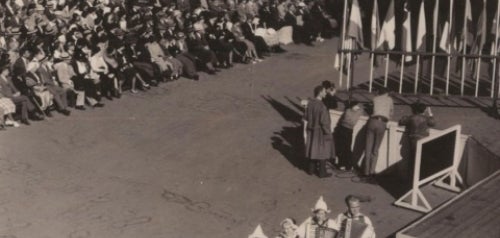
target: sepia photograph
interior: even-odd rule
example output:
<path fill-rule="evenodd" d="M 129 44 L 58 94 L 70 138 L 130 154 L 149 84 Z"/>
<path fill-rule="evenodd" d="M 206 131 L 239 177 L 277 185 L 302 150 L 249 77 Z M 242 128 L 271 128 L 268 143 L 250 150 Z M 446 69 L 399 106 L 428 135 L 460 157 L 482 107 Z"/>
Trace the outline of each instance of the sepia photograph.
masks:
<path fill-rule="evenodd" d="M 365 238 L 500 238 L 500 0 L 0 0 L 0 238 Z"/>

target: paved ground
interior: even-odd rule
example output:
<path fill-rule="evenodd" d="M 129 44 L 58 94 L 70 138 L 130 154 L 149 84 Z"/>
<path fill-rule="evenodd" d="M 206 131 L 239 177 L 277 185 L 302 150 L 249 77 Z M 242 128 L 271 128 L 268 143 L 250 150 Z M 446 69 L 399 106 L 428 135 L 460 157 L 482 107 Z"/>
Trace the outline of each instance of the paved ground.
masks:
<path fill-rule="evenodd" d="M 239 65 L 214 77 L 205 76 L 200 82 L 181 80 L 135 95 L 126 94 L 120 101 L 106 102 L 106 108 L 73 113 L 70 118 L 58 115 L 52 119 L 0 133 L 0 237 L 73 238 L 97 237 L 101 238 L 229 237 L 247 237 L 259 222 L 269 236 L 275 235 L 280 221 L 289 215 L 300 222 L 308 216 L 311 208 L 320 195 L 324 196 L 333 213 L 344 211 L 343 198 L 350 193 L 366 196 L 371 201 L 364 203 L 364 210 L 373 220 L 379 237 L 386 237 L 422 215 L 392 206 L 395 197 L 391 188 L 359 183 L 349 175 L 336 173 L 336 177 L 324 180 L 308 176 L 296 167 L 300 153 L 297 149 L 301 142 L 298 138 L 300 114 L 295 105 L 299 98 L 311 96 L 313 86 L 326 79 L 337 80 L 338 74 L 333 68 L 333 53 L 336 48 L 334 39 L 315 47 L 289 46 L 286 54 L 272 57 L 257 65 Z M 467 111 L 435 108 L 434 115 L 450 115 L 440 122 L 441 127 L 465 121 L 470 124 L 464 125 L 466 133 L 477 132 L 489 139 L 483 140 L 499 149 L 499 141 L 488 136 L 499 131 L 498 122 L 487 119 L 481 111 L 473 109 Z M 434 206 L 450 198 L 451 194 L 427 187 L 426 193 Z M 492 126 L 478 129 L 477 122 L 485 122 Z M 397 107 L 399 115 L 409 112 L 406 107 Z M 391 181 L 396 188 L 400 182 Z"/>

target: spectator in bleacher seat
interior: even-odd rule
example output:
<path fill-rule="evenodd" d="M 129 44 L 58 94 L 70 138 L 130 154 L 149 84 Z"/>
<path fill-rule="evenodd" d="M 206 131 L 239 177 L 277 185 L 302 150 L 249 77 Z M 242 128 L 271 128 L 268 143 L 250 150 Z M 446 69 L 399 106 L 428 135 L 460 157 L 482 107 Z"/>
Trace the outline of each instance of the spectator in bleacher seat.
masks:
<path fill-rule="evenodd" d="M 330 229 L 334 231 L 338 231 L 339 229 L 338 223 L 333 219 L 328 218 L 327 216 L 330 212 L 325 201 L 324 201 L 322 196 L 320 196 L 313 209 L 312 208 L 313 215 L 309 217 L 298 227 L 296 231 L 299 238 L 306 238 L 313 234 L 314 229 Z"/>
<path fill-rule="evenodd" d="M 64 115 L 69 116 L 70 112 L 68 109 L 68 98 L 66 90 L 59 86 L 59 83 L 55 80 L 54 71 L 52 64 L 52 60 L 50 56 L 44 56 L 40 61 L 40 65 L 37 70 L 36 73 L 40 79 L 40 80 L 44 87 L 46 87 L 50 94 L 52 95 L 53 101 L 56 106 L 58 111 Z"/>
<path fill-rule="evenodd" d="M 370 118 L 367 123 L 366 141 L 365 152 L 365 159 L 363 165 L 363 174 L 367 182 L 374 182 L 375 170 L 377 162 L 379 149 L 386 130 L 388 121 L 389 121 L 393 114 L 394 108 L 393 100 L 389 95 L 388 89 L 384 87 L 380 87 L 377 91 L 378 95 L 374 97 L 372 101 L 373 107 L 373 112 Z"/>
<path fill-rule="evenodd" d="M 347 211 L 342 213 L 337 216 L 336 220 L 337 226 L 339 230 L 340 237 L 345 237 L 346 233 L 351 234 L 351 237 L 368 238 L 375 238 L 376 236 L 374 228 L 372 223 L 370 219 L 365 215 L 361 211 L 361 203 L 360 199 L 352 195 L 348 195 L 345 200 L 347 207 Z"/>
<path fill-rule="evenodd" d="M 0 130 L 3 130 L 7 126 L 19 127 L 19 125 L 14 119 L 12 115 L 16 112 L 16 107 L 13 101 L 9 98 L 5 97 L 2 93 L 2 88 L 1 90 L 2 85 L 0 83 Z"/>
<path fill-rule="evenodd" d="M 105 105 L 100 102 L 101 99 L 99 76 L 91 76 L 91 68 L 87 54 L 87 50 L 85 49 L 77 47 L 77 49 L 73 55 L 73 66 L 75 74 L 73 81 L 76 89 L 83 89 L 85 92 L 85 98 L 89 105 L 93 107 L 102 107 Z"/>
<path fill-rule="evenodd" d="M 85 110 L 85 92 L 83 84 L 79 82 L 80 78 L 77 77 L 71 62 L 72 58 L 71 58 L 74 50 L 74 46 L 68 44 L 67 50 L 59 54 L 58 61 L 54 62 L 54 68 L 56 77 L 59 82 L 61 86 L 66 92 L 71 102 L 71 104 L 75 106 L 75 109 L 81 110 Z"/>
<path fill-rule="evenodd" d="M 39 60 L 46 56 L 41 53 L 36 53 L 34 58 L 32 62 L 28 63 L 27 68 L 27 72 L 25 76 L 25 81 L 26 85 L 29 89 L 27 96 L 33 97 L 34 95 L 35 100 L 39 101 L 40 110 L 44 111 L 46 116 L 51 117 L 50 107 L 53 103 L 53 97 L 36 72 L 40 66 Z"/>
<path fill-rule="evenodd" d="M 4 66 L 0 68 L 0 87 L 2 95 L 12 100 L 16 106 L 16 107 L 20 109 L 21 123 L 28 125 L 30 125 L 29 116 L 36 120 L 43 120 L 43 116 L 37 112 L 35 107 L 28 97 L 24 95 L 22 95 L 20 91 L 16 88 L 12 81 L 10 77 L 10 71 L 8 65 L 4 65 Z"/>
<path fill-rule="evenodd" d="M 430 127 L 434 127 L 436 123 L 433 116 L 432 112 L 429 107 L 419 101 L 411 105 L 412 113 L 414 113 L 410 116 L 405 116 L 399 120 L 399 125 L 405 126 L 405 134 L 408 138 L 410 143 L 410 153 L 408 157 L 407 166 L 407 178 L 412 178 L 415 159 L 416 148 L 418 140 L 428 136 Z"/>

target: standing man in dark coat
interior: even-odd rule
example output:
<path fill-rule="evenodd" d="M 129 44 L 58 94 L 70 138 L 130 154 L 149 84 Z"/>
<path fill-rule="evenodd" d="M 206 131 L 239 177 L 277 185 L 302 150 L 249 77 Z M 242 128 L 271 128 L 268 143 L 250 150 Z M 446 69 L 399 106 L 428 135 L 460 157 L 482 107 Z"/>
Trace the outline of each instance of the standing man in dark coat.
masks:
<path fill-rule="evenodd" d="M 306 150 L 305 156 L 309 160 L 308 173 L 313 175 L 317 170 L 317 175 L 321 178 L 329 177 L 332 175 L 326 171 L 326 161 L 333 156 L 331 147 L 333 144 L 333 139 L 331 129 L 331 122 L 328 110 L 321 100 L 326 96 L 326 91 L 323 86 L 317 86 L 314 90 L 314 94 L 315 98 L 310 100 L 307 105 L 304 116 L 305 134 L 304 133 Z"/>

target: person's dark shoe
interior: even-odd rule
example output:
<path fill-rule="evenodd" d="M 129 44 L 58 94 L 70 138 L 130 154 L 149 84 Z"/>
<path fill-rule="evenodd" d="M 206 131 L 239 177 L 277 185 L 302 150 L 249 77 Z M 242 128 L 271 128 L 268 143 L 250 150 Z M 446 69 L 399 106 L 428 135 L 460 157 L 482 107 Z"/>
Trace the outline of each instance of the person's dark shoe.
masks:
<path fill-rule="evenodd" d="M 325 160 L 320 160 L 319 163 L 319 172 L 318 177 L 323 178 L 327 178 L 332 176 L 332 174 L 327 172 L 326 166 L 326 162 L 328 161 Z"/>
<path fill-rule="evenodd" d="M 284 49 L 280 47 L 282 46 L 276 46 L 274 49 L 275 53 L 283 53 L 288 52 Z"/>
<path fill-rule="evenodd" d="M 67 110 L 68 109 L 64 109 L 60 111 L 63 115 L 68 116 L 71 114 L 71 111 Z"/>
<path fill-rule="evenodd" d="M 22 119 L 21 122 L 23 124 L 28 126 L 32 124 L 26 119 Z"/>
<path fill-rule="evenodd" d="M 153 80 L 152 80 L 150 84 L 151 86 L 156 87 L 157 87 L 159 83 L 157 82 L 159 81 Z"/>
<path fill-rule="evenodd" d="M 50 110 L 45 110 L 45 115 L 50 118 L 53 117 L 53 116 Z"/>
<path fill-rule="evenodd" d="M 361 177 L 360 178 L 360 182 L 366 183 L 369 184 L 377 184 L 377 183 L 376 179 L 372 176 L 363 176 Z"/>
<path fill-rule="evenodd" d="M 113 97 L 109 95 L 104 96 L 108 99 L 108 100 L 113 101 Z"/>
<path fill-rule="evenodd" d="M 192 78 L 193 80 L 198 81 L 199 79 L 199 75 L 194 75 Z"/>
<path fill-rule="evenodd" d="M 35 112 L 34 114 L 33 112 L 32 119 L 35 120 L 39 121 L 44 120 L 44 116 L 41 114 L 37 112 Z"/>
<path fill-rule="evenodd" d="M 332 174 L 330 173 L 324 172 L 326 173 L 321 173 L 317 176 L 320 178 L 325 178 L 332 177 Z"/>
<path fill-rule="evenodd" d="M 216 73 L 216 71 L 214 70 L 207 70 L 207 73 L 211 75 L 215 75 Z"/>
<path fill-rule="evenodd" d="M 310 175 L 314 175 L 316 170 L 316 162 L 314 161 L 310 161 L 308 162 L 308 166 L 307 173 Z"/>
<path fill-rule="evenodd" d="M 82 105 L 78 105 L 80 106 L 75 106 L 75 109 L 79 110 L 83 110 L 82 111 L 87 109 Z"/>
<path fill-rule="evenodd" d="M 104 107 L 104 104 L 99 102 L 100 103 L 97 103 L 93 106 L 94 108 L 99 107 L 99 108 Z"/>
<path fill-rule="evenodd" d="M 142 86 L 143 91 L 145 89 L 149 89 L 152 87 L 148 84 L 146 83 L 143 85 Z"/>

